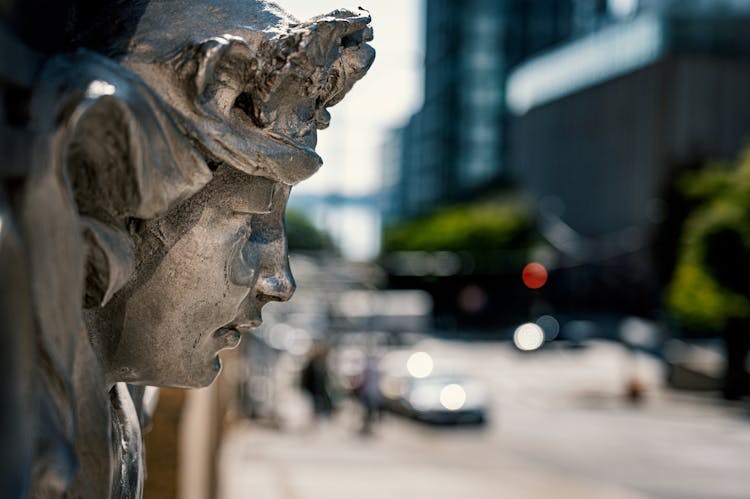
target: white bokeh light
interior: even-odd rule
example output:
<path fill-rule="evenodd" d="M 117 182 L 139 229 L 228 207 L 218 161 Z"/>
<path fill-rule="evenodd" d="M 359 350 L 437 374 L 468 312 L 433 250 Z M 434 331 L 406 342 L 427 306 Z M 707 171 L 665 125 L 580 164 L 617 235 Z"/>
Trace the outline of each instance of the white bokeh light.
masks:
<path fill-rule="evenodd" d="M 608 0 L 608 7 L 611 14 L 615 17 L 623 18 L 631 16 L 637 11 L 638 5 L 638 0 Z"/>
<path fill-rule="evenodd" d="M 416 378 L 424 378 L 428 376 L 433 372 L 434 364 L 432 357 L 428 353 L 419 351 L 412 354 L 407 361 L 407 369 L 410 375 Z"/>
<path fill-rule="evenodd" d="M 443 407 L 449 410 L 453 411 L 461 409 L 464 405 L 466 401 L 466 392 L 459 384 L 449 384 L 442 389 L 440 393 L 440 402 Z"/>
<path fill-rule="evenodd" d="M 516 347 L 521 350 L 526 351 L 532 351 L 541 347 L 544 342 L 545 337 L 543 329 L 538 325 L 534 323 L 525 323 L 515 329 L 513 340 Z"/>

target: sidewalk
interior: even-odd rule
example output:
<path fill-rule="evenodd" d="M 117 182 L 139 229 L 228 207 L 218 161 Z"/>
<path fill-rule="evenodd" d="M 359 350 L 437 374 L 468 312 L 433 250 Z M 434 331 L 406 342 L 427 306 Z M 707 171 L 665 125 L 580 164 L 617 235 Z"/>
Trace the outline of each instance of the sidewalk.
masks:
<path fill-rule="evenodd" d="M 349 405 L 332 421 L 313 422 L 298 420 L 286 430 L 275 430 L 249 421 L 238 425 L 227 434 L 220 458 L 220 499 L 422 499 L 456 499 L 468 497 L 474 499 L 648 499 L 648 496 L 613 486 L 581 480 L 543 470 L 519 457 L 506 454 L 488 455 L 482 464 L 478 464 L 460 442 L 447 442 L 435 448 L 421 435 L 415 439 L 412 433 L 421 431 L 408 422 L 390 420 L 377 427 L 375 436 L 367 438 L 358 434 L 357 407 Z M 445 449 L 454 446 L 454 451 L 446 456 Z M 449 440 L 455 439 L 455 434 L 445 434 Z"/>

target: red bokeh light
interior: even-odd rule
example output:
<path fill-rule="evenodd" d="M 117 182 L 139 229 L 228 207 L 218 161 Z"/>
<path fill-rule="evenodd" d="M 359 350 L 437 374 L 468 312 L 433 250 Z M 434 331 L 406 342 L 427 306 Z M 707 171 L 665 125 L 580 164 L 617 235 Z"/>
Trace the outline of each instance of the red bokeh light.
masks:
<path fill-rule="evenodd" d="M 525 266 L 522 272 L 522 280 L 527 287 L 531 289 L 539 289 L 547 282 L 548 274 L 547 269 L 542 264 L 535 262 L 531 262 Z"/>

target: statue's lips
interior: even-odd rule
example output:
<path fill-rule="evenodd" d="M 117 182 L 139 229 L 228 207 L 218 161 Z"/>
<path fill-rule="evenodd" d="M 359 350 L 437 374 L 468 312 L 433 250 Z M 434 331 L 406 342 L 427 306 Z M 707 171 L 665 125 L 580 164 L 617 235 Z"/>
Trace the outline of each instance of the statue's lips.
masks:
<path fill-rule="evenodd" d="M 262 324 L 262 320 L 260 318 L 256 318 L 244 322 L 238 323 L 228 326 L 238 331 L 243 334 L 249 333 L 252 330 L 259 327 Z"/>
<path fill-rule="evenodd" d="M 239 323 L 233 323 L 223 327 L 215 331 L 212 336 L 220 341 L 221 345 L 221 349 L 231 349 L 237 347 L 239 344 L 243 335 L 247 334 L 252 330 L 258 327 L 262 324 L 262 320 L 258 318 Z"/>
<path fill-rule="evenodd" d="M 232 349 L 237 347 L 241 341 L 242 333 L 237 329 L 233 327 L 223 327 L 213 333 L 213 337 L 220 341 L 220 349 Z"/>

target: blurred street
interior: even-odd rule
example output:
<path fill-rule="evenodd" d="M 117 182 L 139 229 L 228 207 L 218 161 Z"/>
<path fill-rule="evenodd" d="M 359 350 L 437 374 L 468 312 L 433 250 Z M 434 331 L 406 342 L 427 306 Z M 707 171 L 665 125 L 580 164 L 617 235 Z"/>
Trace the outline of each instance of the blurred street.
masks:
<path fill-rule="evenodd" d="M 594 341 L 576 350 L 553 343 L 534 353 L 521 353 L 509 343 L 454 342 L 427 340 L 418 345 L 438 362 L 485 380 L 489 389 L 491 407 L 486 426 L 429 426 L 388 413 L 375 425 L 372 436 L 361 436 L 360 408 L 353 400 L 343 400 L 334 418 L 314 421 L 309 401 L 295 389 L 291 378 L 278 398 L 276 424 L 239 420 L 226 433 L 219 463 L 220 499 L 385 498 L 483 498 L 710 499 L 747 498 L 750 493 L 750 411 L 746 405 L 720 403 L 715 395 L 672 391 L 663 388 L 660 362 L 647 356 L 634 356 L 618 343 Z M 626 398 L 628 382 L 636 382 L 644 394 L 638 403 Z"/>

